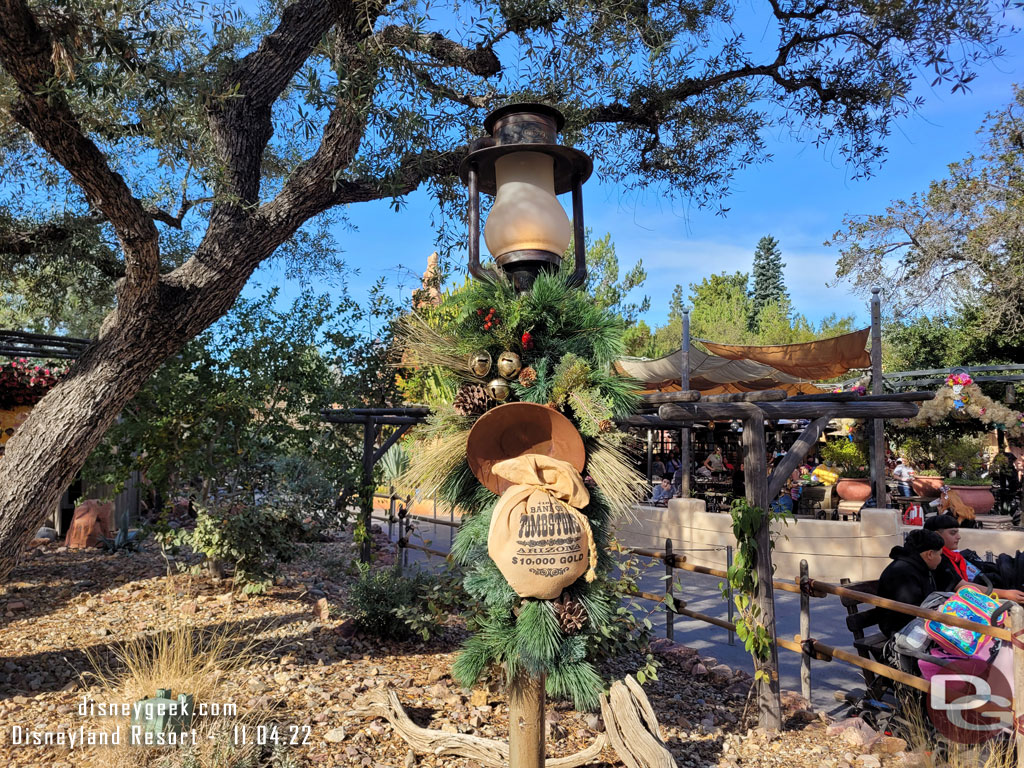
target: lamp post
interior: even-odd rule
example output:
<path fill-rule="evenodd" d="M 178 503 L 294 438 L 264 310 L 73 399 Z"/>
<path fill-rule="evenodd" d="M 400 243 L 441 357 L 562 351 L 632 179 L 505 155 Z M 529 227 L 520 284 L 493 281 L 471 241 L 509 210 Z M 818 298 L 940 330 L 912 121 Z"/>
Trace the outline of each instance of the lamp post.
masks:
<path fill-rule="evenodd" d="M 564 116 L 556 109 L 545 104 L 523 103 L 506 105 L 490 113 L 483 124 L 489 135 L 476 140 L 460 166 L 460 176 L 469 188 L 469 271 L 475 278 L 494 279 L 496 271 L 481 266 L 479 250 L 480 228 L 480 193 L 493 195 L 495 199 L 484 229 L 485 241 L 498 269 L 506 273 L 518 291 L 528 290 L 541 270 L 558 270 L 571 237 L 574 243 L 575 268 L 570 278 L 572 285 L 582 285 L 586 278 L 585 247 L 582 198 L 582 184 L 592 175 L 593 163 L 586 153 L 557 143 L 557 134 L 564 124 Z M 556 195 L 572 192 L 573 218 L 571 224 Z"/>
<path fill-rule="evenodd" d="M 526 292 L 542 270 L 558 271 L 571 237 L 574 243 L 575 267 L 569 279 L 571 285 L 582 286 L 587 278 L 582 198 L 582 185 L 593 172 L 592 160 L 583 152 L 557 144 L 557 134 L 564 124 L 564 118 L 558 110 L 545 104 L 523 103 L 507 105 L 490 113 L 483 123 L 488 135 L 475 141 L 460 167 L 460 176 L 469 189 L 469 273 L 478 279 L 494 279 L 504 271 L 517 292 Z M 545 761 L 545 678 L 522 669 L 508 683 L 509 705 L 509 763 L 512 768 L 543 768 Z M 484 230 L 485 242 L 495 262 L 495 269 L 480 266 L 480 192 L 495 196 Z M 557 195 L 572 192 L 572 223 L 558 200 Z"/>

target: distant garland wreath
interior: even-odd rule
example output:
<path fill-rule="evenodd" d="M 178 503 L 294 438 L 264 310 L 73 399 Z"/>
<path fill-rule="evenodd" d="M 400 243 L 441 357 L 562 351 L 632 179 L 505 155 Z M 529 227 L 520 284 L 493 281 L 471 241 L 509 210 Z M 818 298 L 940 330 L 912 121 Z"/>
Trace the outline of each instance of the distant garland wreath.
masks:
<path fill-rule="evenodd" d="M 916 417 L 904 421 L 906 426 L 916 427 L 933 425 L 951 416 L 958 418 L 970 417 L 1005 430 L 1007 434 L 1013 437 L 1024 437 L 1024 414 L 986 396 L 967 373 L 951 374 L 946 381 L 947 385 L 938 391 L 935 398 L 922 404 Z"/>

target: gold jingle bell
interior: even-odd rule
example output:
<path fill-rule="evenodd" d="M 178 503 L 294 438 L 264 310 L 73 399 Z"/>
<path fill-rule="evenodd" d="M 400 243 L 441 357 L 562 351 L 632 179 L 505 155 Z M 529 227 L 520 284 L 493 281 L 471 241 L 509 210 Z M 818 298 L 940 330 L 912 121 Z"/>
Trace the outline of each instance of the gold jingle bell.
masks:
<path fill-rule="evenodd" d="M 486 390 L 489 397 L 499 402 L 503 402 L 510 396 L 510 385 L 505 379 L 497 378 L 490 381 L 486 386 Z"/>
<path fill-rule="evenodd" d="M 481 377 L 485 376 L 490 372 L 492 361 L 490 353 L 485 350 L 480 350 L 473 353 L 469 356 L 467 364 L 470 371 L 475 375 Z"/>
<path fill-rule="evenodd" d="M 506 379 L 514 378 L 520 371 L 522 366 L 519 355 L 510 351 L 504 351 L 498 356 L 497 363 L 497 369 L 499 374 Z"/>

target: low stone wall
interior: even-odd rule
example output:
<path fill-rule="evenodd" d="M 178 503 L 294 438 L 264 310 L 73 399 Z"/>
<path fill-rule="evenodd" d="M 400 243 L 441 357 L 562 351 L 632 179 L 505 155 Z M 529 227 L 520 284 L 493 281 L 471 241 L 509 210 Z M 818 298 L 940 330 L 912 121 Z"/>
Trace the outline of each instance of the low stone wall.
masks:
<path fill-rule="evenodd" d="M 842 579 L 857 581 L 876 579 L 890 561 L 889 554 L 892 547 L 902 543 L 906 532 L 913 529 L 901 524 L 898 510 L 864 509 L 860 521 L 837 521 L 800 518 L 773 527 L 777 535 L 773 558 L 777 580 L 798 580 L 800 559 L 807 559 L 811 578 L 837 583 Z M 663 551 L 666 538 L 670 538 L 677 553 L 684 554 L 689 563 L 725 570 L 727 564 L 726 545 L 735 546 L 730 515 L 722 513 L 707 513 L 702 499 L 672 499 L 667 507 L 639 505 L 634 510 L 634 518 L 621 520 L 616 531 L 619 541 L 626 546 Z M 989 551 L 995 554 L 1024 550 L 1024 532 L 964 529 L 960 546 L 976 550 L 984 558 Z"/>

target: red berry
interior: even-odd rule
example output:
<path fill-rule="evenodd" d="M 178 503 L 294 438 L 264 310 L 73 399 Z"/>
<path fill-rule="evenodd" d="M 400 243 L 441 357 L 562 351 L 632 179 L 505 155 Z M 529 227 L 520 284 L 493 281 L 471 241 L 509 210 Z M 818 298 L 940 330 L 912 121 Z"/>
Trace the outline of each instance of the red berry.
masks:
<path fill-rule="evenodd" d="M 480 307 L 477 311 L 477 315 L 480 316 L 481 316 L 484 314 L 484 310 L 481 308 Z"/>
<path fill-rule="evenodd" d="M 484 324 L 484 328 L 485 330 L 489 330 L 491 327 L 491 322 L 490 324 L 489 322 Z"/>

